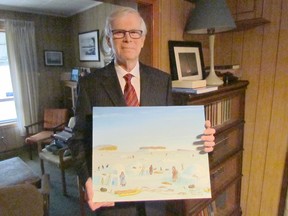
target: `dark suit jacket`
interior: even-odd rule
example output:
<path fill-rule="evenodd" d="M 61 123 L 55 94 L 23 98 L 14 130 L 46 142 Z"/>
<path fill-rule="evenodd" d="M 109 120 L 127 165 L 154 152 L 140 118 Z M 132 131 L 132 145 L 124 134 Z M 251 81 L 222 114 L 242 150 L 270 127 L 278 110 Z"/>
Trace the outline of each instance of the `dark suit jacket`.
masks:
<path fill-rule="evenodd" d="M 126 106 L 125 100 L 118 79 L 115 68 L 114 63 L 110 63 L 110 64 L 80 79 L 78 83 L 78 96 L 75 115 L 76 117 L 76 124 L 74 128 L 74 133 L 69 143 L 72 154 L 76 160 L 77 172 L 84 183 L 91 174 L 92 158 L 92 110 L 94 106 Z M 157 69 L 145 65 L 140 63 L 140 106 L 161 106 L 172 105 L 171 86 L 171 82 L 170 75 Z M 80 159 L 85 158 L 86 160 Z"/>

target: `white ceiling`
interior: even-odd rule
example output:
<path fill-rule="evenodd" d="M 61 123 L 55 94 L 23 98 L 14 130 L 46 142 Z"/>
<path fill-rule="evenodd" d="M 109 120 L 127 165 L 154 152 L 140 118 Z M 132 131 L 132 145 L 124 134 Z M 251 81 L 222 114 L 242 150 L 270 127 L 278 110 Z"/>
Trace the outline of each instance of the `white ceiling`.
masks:
<path fill-rule="evenodd" d="M 41 14 L 68 17 L 70 16 L 86 10 L 95 6 L 102 3 L 92 0 L 0 0 L 0 9 L 6 10 L 10 10 L 24 12 Z"/>

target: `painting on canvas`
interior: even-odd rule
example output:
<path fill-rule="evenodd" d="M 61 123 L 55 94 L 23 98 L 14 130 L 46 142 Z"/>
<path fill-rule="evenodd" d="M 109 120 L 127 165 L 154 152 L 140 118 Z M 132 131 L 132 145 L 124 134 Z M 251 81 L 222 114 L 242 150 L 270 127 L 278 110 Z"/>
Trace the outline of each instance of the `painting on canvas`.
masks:
<path fill-rule="evenodd" d="M 203 143 L 200 139 L 200 135 L 204 132 L 204 106 L 172 106 L 170 107 L 93 107 L 93 158 L 92 173 L 94 196 L 94 201 L 100 202 L 107 201 L 121 202 L 123 201 L 158 200 L 205 198 L 210 198 L 211 194 L 208 155 L 203 152 Z"/>

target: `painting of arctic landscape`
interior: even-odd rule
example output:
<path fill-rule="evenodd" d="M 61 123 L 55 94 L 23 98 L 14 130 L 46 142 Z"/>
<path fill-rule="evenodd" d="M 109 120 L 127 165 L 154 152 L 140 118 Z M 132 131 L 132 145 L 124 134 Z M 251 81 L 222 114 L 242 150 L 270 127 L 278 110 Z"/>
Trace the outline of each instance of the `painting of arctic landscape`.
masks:
<path fill-rule="evenodd" d="M 94 201 L 97 202 L 111 201 L 116 202 L 131 201 L 184 199 L 205 198 L 211 198 L 211 192 L 209 170 L 208 154 L 203 153 L 203 142 L 200 137 L 204 130 L 205 120 L 203 106 L 164 106 L 160 107 L 93 107 L 93 156 L 92 173 L 94 196 Z"/>

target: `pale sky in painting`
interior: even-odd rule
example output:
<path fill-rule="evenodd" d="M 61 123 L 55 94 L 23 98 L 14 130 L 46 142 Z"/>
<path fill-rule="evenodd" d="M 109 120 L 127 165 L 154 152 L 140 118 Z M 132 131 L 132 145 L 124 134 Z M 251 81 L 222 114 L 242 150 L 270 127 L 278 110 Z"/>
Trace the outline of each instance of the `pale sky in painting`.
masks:
<path fill-rule="evenodd" d="M 160 107 L 93 107 L 93 147 L 100 145 L 117 145 L 119 151 L 137 151 L 140 147 L 147 146 L 165 146 L 167 150 L 184 149 L 194 149 L 198 148 L 192 143 L 198 140 L 197 136 L 203 133 L 205 120 L 204 117 L 204 106 L 164 106 Z"/>

